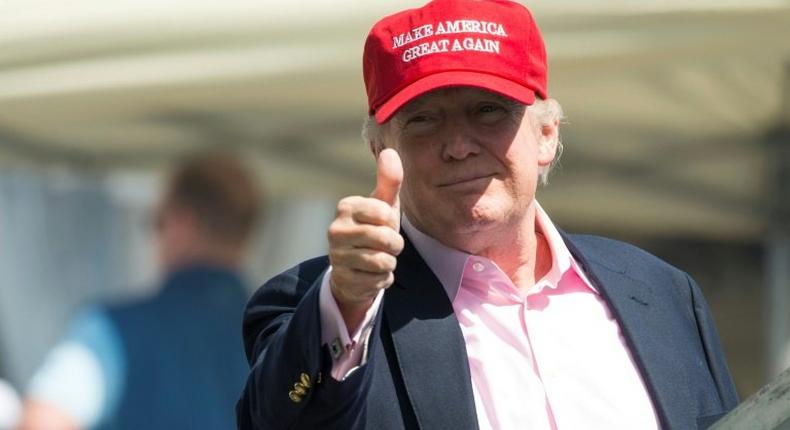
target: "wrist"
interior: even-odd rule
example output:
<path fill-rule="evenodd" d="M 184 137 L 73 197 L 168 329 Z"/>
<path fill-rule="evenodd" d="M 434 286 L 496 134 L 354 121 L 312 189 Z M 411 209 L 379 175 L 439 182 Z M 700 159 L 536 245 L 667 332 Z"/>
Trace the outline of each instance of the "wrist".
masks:
<path fill-rule="evenodd" d="M 347 327 L 350 336 L 358 329 L 360 324 L 364 321 L 367 312 L 375 301 L 375 295 L 368 297 L 358 297 L 350 298 L 346 297 L 340 292 L 330 283 L 330 290 Z"/>

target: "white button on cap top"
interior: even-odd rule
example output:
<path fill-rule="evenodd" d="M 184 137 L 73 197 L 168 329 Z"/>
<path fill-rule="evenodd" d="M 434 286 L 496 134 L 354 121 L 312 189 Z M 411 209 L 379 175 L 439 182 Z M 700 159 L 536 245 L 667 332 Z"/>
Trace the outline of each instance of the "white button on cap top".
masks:
<path fill-rule="evenodd" d="M 477 272 L 482 272 L 484 269 L 484 265 L 480 262 L 475 262 L 472 266 L 473 270 Z"/>

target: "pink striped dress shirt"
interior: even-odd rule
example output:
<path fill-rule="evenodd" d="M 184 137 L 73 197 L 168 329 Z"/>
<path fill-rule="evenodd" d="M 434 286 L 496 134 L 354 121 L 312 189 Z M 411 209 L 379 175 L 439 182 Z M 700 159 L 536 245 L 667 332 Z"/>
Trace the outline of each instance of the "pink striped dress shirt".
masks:
<path fill-rule="evenodd" d="M 521 292 L 493 261 L 449 248 L 419 231 L 404 217 L 402 226 L 417 250 L 441 282 L 451 301 L 465 340 L 478 421 L 480 429 L 657 429 L 659 425 L 651 400 L 617 323 L 605 302 L 575 261 L 549 218 L 537 203 L 536 229 L 546 237 L 552 253 L 552 266 L 549 272 L 526 292 Z M 328 274 L 324 277 L 321 294 L 322 339 L 337 350 L 332 375 L 340 380 L 364 361 L 367 322 L 355 333 L 349 334 L 329 289 Z M 366 317 L 371 322 L 380 305 L 380 294 Z"/>

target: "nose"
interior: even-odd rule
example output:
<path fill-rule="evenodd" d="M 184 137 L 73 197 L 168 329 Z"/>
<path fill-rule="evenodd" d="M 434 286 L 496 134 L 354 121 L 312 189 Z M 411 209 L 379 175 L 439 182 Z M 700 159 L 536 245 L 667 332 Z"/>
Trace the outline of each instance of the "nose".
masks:
<path fill-rule="evenodd" d="M 442 158 L 444 161 L 463 160 L 470 156 L 477 155 L 480 151 L 480 147 L 468 122 L 465 118 L 448 118 L 445 123 L 442 132 Z"/>

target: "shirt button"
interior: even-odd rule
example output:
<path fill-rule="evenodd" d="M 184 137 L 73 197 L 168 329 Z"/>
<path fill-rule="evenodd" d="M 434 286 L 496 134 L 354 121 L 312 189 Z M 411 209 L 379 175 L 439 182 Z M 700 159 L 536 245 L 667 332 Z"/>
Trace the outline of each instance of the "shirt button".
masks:
<path fill-rule="evenodd" d="M 476 272 L 481 272 L 483 271 L 485 267 L 484 266 L 481 262 L 475 262 L 472 266 L 473 270 Z"/>

